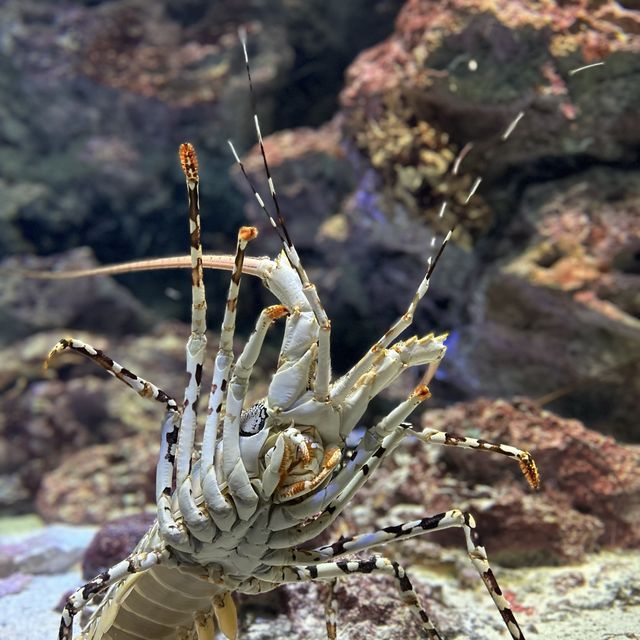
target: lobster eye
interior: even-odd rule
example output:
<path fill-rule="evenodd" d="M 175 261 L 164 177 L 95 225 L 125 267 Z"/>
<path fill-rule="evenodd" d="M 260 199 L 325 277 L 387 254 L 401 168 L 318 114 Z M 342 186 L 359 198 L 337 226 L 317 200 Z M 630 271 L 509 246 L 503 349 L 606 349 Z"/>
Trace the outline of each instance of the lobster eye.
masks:
<path fill-rule="evenodd" d="M 265 402 L 261 401 L 253 405 L 248 409 L 242 412 L 240 419 L 240 436 L 250 436 L 254 435 L 263 429 L 265 423 L 268 416 Z"/>

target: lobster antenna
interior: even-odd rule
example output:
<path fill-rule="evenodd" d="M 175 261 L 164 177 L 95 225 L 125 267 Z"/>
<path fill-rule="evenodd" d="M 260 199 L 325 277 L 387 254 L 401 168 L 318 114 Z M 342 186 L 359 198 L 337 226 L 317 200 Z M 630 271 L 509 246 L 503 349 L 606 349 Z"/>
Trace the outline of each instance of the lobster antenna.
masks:
<path fill-rule="evenodd" d="M 277 221 L 268 210 L 264 202 L 250 180 L 239 157 L 234 148 L 232 142 L 228 141 L 237 163 L 240 167 L 243 174 L 253 191 L 258 203 L 267 216 L 271 224 L 277 231 L 282 243 L 284 252 L 290 264 L 297 274 L 313 309 L 320 326 L 328 326 L 328 320 L 320 302 L 314 287 L 310 281 L 288 232 L 284 218 L 281 211 L 267 160 L 262 136 L 256 111 L 256 100 L 251 77 L 249 60 L 248 56 L 246 31 L 242 28 L 237 31 L 242 45 L 249 84 L 256 131 L 262 158 L 268 180 L 271 197 L 276 209 Z"/>
<path fill-rule="evenodd" d="M 290 265 L 295 271 L 302 286 L 302 291 L 310 306 L 319 328 L 318 345 L 318 353 L 316 361 L 316 379 L 314 391 L 314 398 L 324 400 L 328 397 L 331 377 L 330 338 L 331 324 L 320 300 L 315 285 L 310 281 L 288 232 L 279 204 L 266 156 L 256 108 L 256 102 L 251 75 L 246 42 L 246 31 L 241 28 L 238 33 L 242 45 L 249 84 L 252 106 L 254 113 L 254 123 L 272 200 L 276 210 L 277 220 L 270 214 L 256 190 L 252 187 L 259 204 L 268 217 L 272 225 L 277 231 L 282 243 L 283 251 Z M 237 162 L 240 166 L 244 176 L 249 179 L 231 142 L 229 142 Z"/>
<path fill-rule="evenodd" d="M 429 281 L 432 275 L 434 270 L 442 255 L 446 246 L 450 240 L 451 237 L 455 229 L 454 225 L 448 232 L 445 237 L 440 246 L 434 258 L 429 257 L 429 266 L 425 278 L 426 281 Z"/>
<path fill-rule="evenodd" d="M 503 142 L 506 141 L 513 132 L 520 121 L 524 116 L 524 111 L 520 111 L 513 120 L 508 126 L 504 133 L 502 134 L 501 139 Z"/>
<path fill-rule="evenodd" d="M 245 28 L 240 28 L 238 34 L 242 45 L 245 62 L 246 71 L 248 79 L 251 104 L 252 106 L 254 123 L 262 158 L 271 196 L 276 210 L 277 222 L 284 235 L 285 240 L 289 248 L 293 247 L 279 204 L 264 147 L 262 134 L 257 113 L 257 102 L 252 80 L 249 60 L 247 48 L 247 36 Z"/>
<path fill-rule="evenodd" d="M 451 172 L 454 176 L 458 175 L 460 164 L 472 149 L 474 145 L 470 142 L 467 142 L 462 149 L 458 154 L 454 162 L 452 172 Z"/>
<path fill-rule="evenodd" d="M 288 246 L 287 242 L 287 238 L 283 233 L 278 224 L 269 211 L 253 182 L 249 176 L 231 140 L 227 141 L 236 162 L 240 168 L 245 179 L 252 191 L 259 205 L 266 215 L 274 229 L 280 238 L 283 245 Z"/>
<path fill-rule="evenodd" d="M 429 280 L 446 246 L 455 230 L 457 225 L 454 224 L 445 237 L 433 259 L 429 258 L 429 267 L 424 280 Z M 463 147 L 455 159 L 452 167 L 451 174 L 455 176 L 459 173 L 461 163 L 468 154 L 473 149 L 473 143 L 468 142 Z M 507 141 L 525 114 L 521 110 L 508 125 L 500 138 L 501 142 Z M 482 177 L 477 177 L 474 181 L 464 201 L 464 205 L 468 204 L 477 191 L 482 181 Z M 441 205 L 437 218 L 443 218 L 448 202 L 444 200 Z M 435 235 L 431 242 L 431 247 L 435 246 Z"/>
<path fill-rule="evenodd" d="M 592 68 L 601 66 L 605 65 L 605 61 L 601 61 L 586 65 L 570 70 L 568 73 L 569 76 L 572 76 L 583 71 L 588 70 Z"/>

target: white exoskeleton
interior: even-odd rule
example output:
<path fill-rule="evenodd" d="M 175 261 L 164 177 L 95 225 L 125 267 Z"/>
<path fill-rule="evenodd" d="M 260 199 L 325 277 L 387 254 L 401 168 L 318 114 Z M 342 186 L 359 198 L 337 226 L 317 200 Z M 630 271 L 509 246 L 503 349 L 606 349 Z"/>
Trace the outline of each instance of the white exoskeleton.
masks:
<path fill-rule="evenodd" d="M 245 257 L 246 246 L 257 234 L 255 227 L 240 228 L 235 256 L 203 256 L 200 238 L 199 179 L 196 155 L 190 143 L 180 146 L 180 157 L 187 184 L 191 239 L 192 311 L 191 333 L 186 346 L 187 385 L 182 406 L 164 392 L 91 346 L 75 339 L 61 339 L 49 356 L 68 348 L 87 356 L 143 396 L 162 402 L 166 407 L 156 479 L 157 520 L 131 554 L 69 596 L 60 623 L 59 640 L 214 640 L 216 625 L 227 638 L 237 638 L 237 618 L 231 593 L 260 593 L 296 581 L 328 581 L 331 589 L 336 579 L 351 573 L 383 573 L 394 577 L 402 599 L 418 616 L 422 638 L 443 638 L 420 605 L 403 567 L 383 557 L 335 561 L 340 557 L 445 528 L 462 528 L 469 557 L 481 576 L 513 639 L 523 640 L 523 634 L 489 566 L 485 549 L 479 542 L 473 517 L 456 509 L 310 549 L 300 546 L 328 528 L 347 506 L 363 483 L 409 434 L 425 442 L 499 453 L 516 459 L 532 488 L 540 483 L 535 463 L 527 452 L 508 446 L 431 430 L 416 431 L 405 421 L 411 412 L 430 395 L 427 385 L 445 352 L 445 335 L 398 338 L 411 323 L 417 304 L 427 291 L 433 270 L 451 234 L 446 237 L 406 311 L 344 376 L 332 380 L 330 357 L 331 326 L 315 288 L 307 276 L 285 226 L 264 151 L 258 121 L 254 119 L 275 212 L 274 218 L 254 188 L 255 196 L 281 238 L 284 251 L 274 259 Z M 231 278 L 211 384 L 201 446 L 196 445 L 197 407 L 205 361 L 206 305 L 203 268 L 230 269 Z M 258 276 L 279 302 L 263 310 L 242 352 L 236 359 L 232 347 L 241 274 Z M 425 366 L 423 381 L 381 421 L 368 427 L 348 456 L 345 441 L 359 424 L 370 401 L 408 368 Z M 278 364 L 265 398 L 246 409 L 244 405 L 253 369 L 270 325 L 286 315 L 286 323 Z M 98 594 L 103 597 L 79 635 L 72 636 L 74 616 Z M 113 267 L 110 271 L 187 266 L 182 258 Z M 327 601 L 327 638 L 336 639 L 336 602 L 331 596 Z"/>

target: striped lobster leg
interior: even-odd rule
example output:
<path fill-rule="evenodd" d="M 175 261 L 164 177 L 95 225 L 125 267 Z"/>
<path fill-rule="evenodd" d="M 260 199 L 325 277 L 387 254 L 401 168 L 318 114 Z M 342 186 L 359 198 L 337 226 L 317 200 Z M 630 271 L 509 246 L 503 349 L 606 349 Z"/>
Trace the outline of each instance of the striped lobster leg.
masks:
<path fill-rule="evenodd" d="M 403 600 L 409 606 L 419 618 L 423 635 L 430 640 L 443 640 L 441 636 L 429 618 L 425 610 L 420 606 L 416 595 L 413 590 L 411 582 L 401 566 L 394 562 L 387 560 L 385 561 L 391 564 L 394 570 L 394 575 Z M 338 601 L 335 595 L 335 590 L 339 578 L 335 578 L 329 582 L 325 603 L 325 620 L 327 632 L 327 640 L 337 640 L 337 631 Z M 380 562 L 383 558 L 377 557 L 372 559 Z M 348 563 L 339 563 L 342 566 Z"/>
<path fill-rule="evenodd" d="M 523 474 L 532 489 L 538 489 L 540 484 L 540 476 L 535 462 L 530 453 L 512 446 L 499 443 L 494 443 L 479 439 L 427 428 L 420 432 L 412 432 L 411 434 L 428 444 L 430 443 L 496 453 L 515 459 L 518 463 Z"/>
<path fill-rule="evenodd" d="M 199 195 L 199 181 L 198 162 L 194 147 L 189 143 L 182 143 L 179 149 L 179 155 L 186 182 L 188 201 L 192 296 L 191 319 L 191 333 L 186 345 L 186 367 L 188 376 L 184 396 L 182 420 L 177 449 L 176 488 L 179 508 L 187 531 L 200 541 L 212 540 L 215 533 L 215 526 L 208 513 L 197 505 L 193 496 L 192 461 L 197 423 L 197 405 L 200 395 L 202 374 L 207 342 L 206 333 L 206 313 L 207 307 L 203 273 Z M 185 542 L 179 539 L 169 539 L 172 544 Z"/>
<path fill-rule="evenodd" d="M 290 236 L 282 213 L 266 154 L 259 122 L 247 48 L 246 32 L 240 29 L 239 34 L 243 51 L 247 76 L 254 115 L 254 124 L 270 194 L 276 213 L 275 217 L 270 213 L 261 197 L 248 175 L 231 141 L 228 141 L 236 162 L 252 190 L 259 205 L 267 217 L 272 227 L 279 235 L 284 252 L 291 266 L 297 274 L 302 287 L 302 291 L 312 311 L 319 331 L 317 356 L 315 357 L 316 365 L 315 380 L 312 391 L 314 399 L 319 402 L 327 402 L 329 398 L 329 390 L 331 379 L 330 339 L 331 329 L 331 323 L 321 302 L 315 285 L 310 281 Z"/>
<path fill-rule="evenodd" d="M 332 544 L 322 546 L 312 550 L 292 550 L 284 553 L 277 559 L 282 561 L 287 553 L 292 564 L 311 562 L 323 566 L 327 559 L 362 551 L 391 542 L 406 540 L 421 535 L 454 527 L 462 528 L 464 534 L 468 554 L 473 565 L 480 575 L 502 617 L 513 640 L 524 640 L 524 636 L 489 564 L 487 554 L 477 532 L 475 520 L 471 514 L 455 509 L 418 520 L 387 527 L 377 531 L 346 538 Z M 312 570 L 309 565 L 305 570 Z"/>
<path fill-rule="evenodd" d="M 288 566 L 272 567 L 269 573 L 262 575 L 258 578 L 251 578 L 238 587 L 238 591 L 246 593 L 256 593 L 267 589 L 270 583 L 272 588 L 278 584 L 306 581 L 331 581 L 332 586 L 337 578 L 352 574 L 386 574 L 394 578 L 404 604 L 408 606 L 418 618 L 421 628 L 421 637 L 431 640 L 442 640 L 442 637 L 431 622 L 426 612 L 420 605 L 412 585 L 405 571 L 398 563 L 383 557 L 376 556 L 365 560 L 355 560 L 332 562 L 324 562 L 307 566 Z M 333 604 L 333 596 L 330 592 L 328 607 L 327 628 L 328 640 L 335 640 L 337 625 L 335 619 L 337 604 Z"/>
<path fill-rule="evenodd" d="M 114 360 L 102 351 L 80 340 L 72 338 L 63 338 L 51 349 L 45 362 L 45 367 L 48 367 L 49 363 L 53 357 L 67 349 L 79 353 L 92 361 L 132 389 L 142 397 L 151 399 L 165 404 L 168 412 L 179 413 L 177 402 L 161 389 L 152 383 L 142 378 Z"/>
<path fill-rule="evenodd" d="M 78 339 L 64 338 L 55 345 L 48 355 L 45 365 L 57 354 L 67 349 L 77 352 L 91 360 L 132 389 L 142 397 L 151 399 L 165 404 L 167 411 L 162 430 L 160 453 L 156 476 L 156 490 L 157 512 L 161 532 L 169 539 L 181 540 L 185 533 L 172 517 L 171 502 L 172 485 L 175 465 L 176 447 L 179 435 L 181 414 L 177 402 L 156 385 L 142 378 L 114 360 L 102 351 Z"/>
<path fill-rule="evenodd" d="M 135 552 L 109 569 L 99 574 L 90 581 L 78 589 L 68 598 L 64 608 L 59 629 L 58 640 L 72 640 L 73 619 L 91 599 L 111 586 L 130 575 L 144 572 L 168 560 L 170 556 L 169 552 L 164 546 L 153 550 L 141 552 Z"/>
<path fill-rule="evenodd" d="M 203 454 L 203 468 L 198 479 L 199 484 L 208 478 L 207 488 L 213 492 L 211 511 L 196 504 L 192 471 L 192 458 L 197 421 L 196 405 L 200 394 L 202 372 L 206 343 L 206 300 L 204 288 L 199 201 L 199 179 L 197 158 L 193 146 L 187 143 L 180 146 L 180 157 L 186 180 L 189 204 L 192 274 L 192 319 L 191 334 L 186 349 L 189 380 L 186 388 L 180 439 L 178 445 L 178 461 L 176 475 L 179 507 L 188 531 L 203 542 L 210 542 L 215 535 L 216 511 L 223 528 L 228 528 L 235 519 L 231 506 L 216 489 L 217 479 L 211 477 L 217 429 L 222 418 L 221 407 L 225 408 L 223 422 L 223 437 L 225 456 L 225 470 L 231 497 L 241 518 L 246 519 L 253 514 L 258 498 L 253 490 L 239 453 L 239 422 L 245 394 L 236 394 L 228 379 L 233 362 L 233 348 L 238 294 L 247 243 L 258 235 L 254 227 L 244 227 L 240 229 L 222 325 L 220 343 L 209 402 L 209 418 L 205 427 L 204 440 L 207 444 Z"/>
<path fill-rule="evenodd" d="M 201 472 L 202 489 L 205 502 L 213 520 L 221 530 L 228 531 L 236 519 L 235 509 L 230 500 L 222 494 L 214 465 L 214 455 L 218 428 L 222 420 L 221 415 L 223 407 L 223 391 L 228 387 L 233 356 L 231 352 L 227 353 L 221 349 L 216 357 L 208 413 L 202 445 Z M 287 309 L 282 305 L 273 305 L 262 310 L 255 327 L 235 365 L 232 381 L 233 385 L 242 384 L 240 394 L 244 397 L 252 371 L 264 341 L 267 331 L 274 321 L 288 313 Z"/>

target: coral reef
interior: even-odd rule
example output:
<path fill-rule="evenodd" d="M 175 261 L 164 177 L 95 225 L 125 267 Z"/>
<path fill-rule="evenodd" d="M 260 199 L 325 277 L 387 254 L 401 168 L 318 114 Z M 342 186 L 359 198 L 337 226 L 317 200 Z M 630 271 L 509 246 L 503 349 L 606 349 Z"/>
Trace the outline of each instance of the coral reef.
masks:
<path fill-rule="evenodd" d="M 435 213 L 444 197 L 450 199 L 452 212 L 459 221 L 458 240 L 468 246 L 490 227 L 495 210 L 484 202 L 463 206 L 475 172 L 490 180 L 506 172 L 529 166 L 549 156 L 560 164 L 583 154 L 601 161 L 634 157 L 640 132 L 632 117 L 633 93 L 618 77 L 637 73 L 638 40 L 625 33 L 631 24 L 640 25 L 636 12 L 622 10 L 616 2 L 602 2 L 594 12 L 586 0 L 563 3 L 523 3 L 516 1 L 452 0 L 435 4 L 424 0 L 409 0 L 401 11 L 392 37 L 361 54 L 348 70 L 342 101 L 346 136 L 381 176 L 381 206 L 392 215 L 392 204 L 399 202 L 413 215 L 436 220 Z M 488 155 L 488 146 L 494 146 L 515 116 L 522 111 L 526 113 L 509 144 Z M 470 142 L 477 148 L 464 160 L 466 175 L 449 175 L 455 159 Z M 607 72 L 573 76 L 572 69 L 596 61 L 606 60 Z M 616 101 L 605 100 L 603 93 L 620 95 Z"/>

